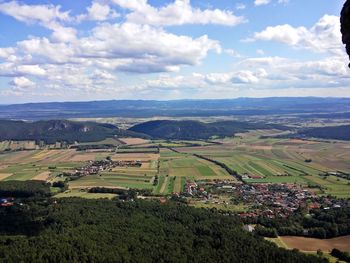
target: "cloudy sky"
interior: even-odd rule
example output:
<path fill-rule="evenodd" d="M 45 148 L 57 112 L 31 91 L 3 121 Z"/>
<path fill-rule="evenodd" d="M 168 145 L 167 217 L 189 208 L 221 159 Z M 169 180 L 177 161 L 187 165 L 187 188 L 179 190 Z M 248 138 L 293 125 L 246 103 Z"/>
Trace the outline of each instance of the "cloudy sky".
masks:
<path fill-rule="evenodd" d="M 72 1 L 54 0 L 33 0 L 11 1 L 0 0 L 0 104 L 28 102 L 121 99 L 181 99 L 285 96 L 327 96 L 350 97 L 350 71 L 347 67 L 348 60 L 341 42 L 339 15 L 344 0 L 141 0 L 76 0 Z"/>

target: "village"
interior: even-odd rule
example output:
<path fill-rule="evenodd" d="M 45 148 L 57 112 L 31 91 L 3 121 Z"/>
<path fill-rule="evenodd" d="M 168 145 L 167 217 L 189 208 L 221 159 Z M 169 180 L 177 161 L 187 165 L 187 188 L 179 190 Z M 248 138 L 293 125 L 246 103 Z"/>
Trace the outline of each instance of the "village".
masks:
<path fill-rule="evenodd" d="M 84 166 L 75 170 L 74 172 L 67 172 L 61 175 L 61 176 L 65 176 L 72 177 L 77 176 L 81 177 L 84 176 L 95 175 L 101 172 L 108 171 L 112 171 L 113 168 L 120 167 L 136 167 L 138 168 L 142 166 L 142 162 L 139 160 L 121 160 L 115 161 L 108 157 L 106 159 L 98 161 L 88 161 L 88 163 Z"/>
<path fill-rule="evenodd" d="M 321 208 L 325 210 L 333 208 L 340 208 L 348 205 L 348 201 L 332 197 L 321 197 L 316 195 L 314 191 L 307 189 L 300 185 L 296 184 L 279 184 L 268 183 L 246 184 L 228 180 L 216 180 L 210 181 L 186 182 L 185 191 L 176 195 L 186 198 L 189 202 L 216 205 L 220 208 L 225 207 L 227 208 L 237 206 L 241 206 L 245 207 L 244 211 L 240 211 L 239 215 L 242 219 L 263 217 L 272 218 L 287 218 L 293 214 L 297 209 L 305 209 L 308 211 Z"/>

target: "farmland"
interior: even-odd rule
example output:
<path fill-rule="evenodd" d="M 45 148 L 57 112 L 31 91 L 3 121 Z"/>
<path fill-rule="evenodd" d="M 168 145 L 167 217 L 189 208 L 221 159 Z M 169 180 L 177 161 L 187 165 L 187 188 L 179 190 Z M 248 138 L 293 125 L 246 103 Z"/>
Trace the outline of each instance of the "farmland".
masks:
<path fill-rule="evenodd" d="M 108 157 L 115 161 L 127 161 L 138 160 L 143 164 L 139 167 L 117 167 L 110 171 L 105 171 L 69 182 L 69 188 L 74 189 L 95 187 L 151 189 L 155 194 L 169 194 L 183 191 L 185 183 L 203 180 L 235 180 L 225 169 L 218 165 L 193 154 L 198 154 L 206 158 L 222 163 L 243 177 L 244 181 L 248 183 L 296 183 L 311 188 L 317 193 L 323 195 L 331 194 L 340 197 L 349 197 L 350 189 L 349 180 L 337 177 L 333 175 L 323 176 L 327 172 L 350 172 L 350 158 L 348 154 L 350 147 L 350 143 L 341 141 L 320 141 L 274 138 L 267 136 L 278 134 L 279 130 L 258 130 L 247 133 L 239 134 L 233 138 L 216 139 L 214 142 L 173 140 L 169 141 L 153 141 L 135 138 L 109 139 L 96 143 L 115 145 L 115 149 L 100 149 L 80 151 L 73 149 L 48 149 L 7 152 L 0 155 L 0 180 L 28 180 L 33 179 L 51 181 L 62 180 L 56 175 L 84 166 L 87 162 L 102 160 Z M 3 141 L 2 148 L 7 143 Z"/>
<path fill-rule="evenodd" d="M 266 135 L 267 131 L 262 132 L 257 131 L 249 133 L 243 134 L 234 138 L 228 138 L 217 141 L 223 144 L 203 147 L 187 147 L 177 148 L 178 151 L 184 154 L 198 154 L 225 164 L 231 169 L 241 175 L 246 182 L 251 183 L 295 183 L 307 186 L 318 186 L 320 194 L 330 194 L 342 197 L 348 197 L 350 188 L 348 180 L 331 176 L 326 177 L 321 175 L 327 172 L 341 171 L 346 173 L 350 173 L 350 157 L 348 153 L 350 149 L 350 145 L 348 142 L 336 141 L 332 142 L 266 138 L 262 139 L 260 135 Z"/>
<path fill-rule="evenodd" d="M 281 236 L 283 237 L 271 238 L 267 238 L 265 239 L 276 244 L 277 246 L 288 249 L 297 249 L 305 253 L 312 254 L 316 254 L 317 250 L 321 250 L 326 258 L 331 262 L 338 262 L 337 259 L 331 256 L 330 253 L 332 249 L 336 248 L 342 251 L 350 251 L 350 236 L 346 236 L 329 239 L 323 239 L 309 238 L 294 236 Z"/>
<path fill-rule="evenodd" d="M 172 151 L 168 149 L 162 149 L 160 155 L 160 163 L 159 174 L 160 178 L 166 178 L 161 180 L 165 187 L 159 189 L 159 193 L 181 192 L 186 181 L 187 180 L 193 181 L 198 180 L 230 179 L 234 179 L 224 169 L 205 160 L 200 159 L 194 156 L 187 154 L 183 154 Z"/>

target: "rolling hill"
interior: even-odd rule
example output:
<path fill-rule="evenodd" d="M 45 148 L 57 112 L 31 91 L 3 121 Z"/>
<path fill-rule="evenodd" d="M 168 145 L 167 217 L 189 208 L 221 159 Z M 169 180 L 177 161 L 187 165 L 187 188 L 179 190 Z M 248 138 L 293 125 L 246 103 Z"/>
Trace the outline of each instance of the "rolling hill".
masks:
<path fill-rule="evenodd" d="M 129 129 L 131 131 L 146 134 L 154 138 L 167 139 L 185 139 L 189 140 L 194 139 L 208 139 L 214 136 L 223 137 L 228 136 L 232 136 L 236 133 L 257 129 L 286 129 L 286 127 L 279 125 L 274 125 L 259 123 L 250 123 L 234 121 L 226 121 L 207 123 L 196 121 L 184 121 L 162 120 L 151 121 L 135 125 Z"/>
<path fill-rule="evenodd" d="M 350 140 L 350 125 L 341 125 L 341 126 L 321 127 L 307 129 L 299 131 L 298 135 L 300 136 L 300 135 L 304 137 L 312 137 L 325 139 L 346 140 Z"/>
<path fill-rule="evenodd" d="M 103 124 L 91 122 L 76 122 L 64 120 L 56 120 L 32 122 L 0 120 L 0 140 L 35 140 L 37 141 L 42 140 L 48 143 L 54 143 L 57 141 L 65 141 L 69 143 L 72 143 L 76 141 L 81 142 L 88 142 L 104 140 L 105 138 L 117 136 L 137 136 L 131 131 L 122 130 L 115 126 L 110 124 Z"/>

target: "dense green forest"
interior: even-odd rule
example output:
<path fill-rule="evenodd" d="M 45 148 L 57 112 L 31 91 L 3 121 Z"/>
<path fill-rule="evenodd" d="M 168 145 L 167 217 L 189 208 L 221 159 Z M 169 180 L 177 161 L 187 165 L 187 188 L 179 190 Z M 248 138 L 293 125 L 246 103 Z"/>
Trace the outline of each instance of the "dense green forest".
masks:
<path fill-rule="evenodd" d="M 204 262 L 309 262 L 327 262 L 317 257 L 308 255 L 293 251 L 288 251 L 249 233 L 243 231 L 240 220 L 233 216 L 225 216 L 213 210 L 197 209 L 173 202 L 166 204 L 161 204 L 157 201 L 130 201 L 124 202 L 116 200 L 93 200 L 74 198 L 56 199 L 39 198 L 35 199 L 31 198 L 25 200 L 23 204 L 10 207 L 0 207 L 0 214 L 2 221 L 0 228 L 0 257 L 3 262 Z"/>
<path fill-rule="evenodd" d="M 299 135 L 310 137 L 320 138 L 327 139 L 346 140 L 350 140 L 350 125 L 342 125 L 340 126 L 324 127 L 320 127 L 308 129 L 303 130 L 299 132 Z"/>
<path fill-rule="evenodd" d="M 350 206 L 345 206 L 341 208 L 331 208 L 327 210 L 321 209 L 316 209 L 311 211 L 311 216 L 306 216 L 301 210 L 297 211 L 287 219 L 283 218 L 278 218 L 270 219 L 272 218 L 261 217 L 249 223 L 257 223 L 263 227 L 256 228 L 259 235 L 273 237 L 278 235 L 283 236 L 287 235 L 300 236 L 305 236 L 319 238 L 331 238 L 350 234 Z"/>
<path fill-rule="evenodd" d="M 50 188 L 50 184 L 47 183 L 43 181 L 31 180 L 27 181 L 1 181 L 0 184 L 0 197 L 15 197 L 19 198 L 45 196 L 50 196 L 51 194 Z"/>
<path fill-rule="evenodd" d="M 71 143 L 76 141 L 81 142 L 101 141 L 109 137 L 120 136 L 141 136 L 129 131 L 123 130 L 113 125 L 90 122 L 76 122 L 64 120 L 56 120 L 32 122 L 12 121 L 0 120 L 0 140 L 34 140 L 38 141 L 41 140 L 47 143 L 54 143 L 57 141 L 65 141 Z"/>
<path fill-rule="evenodd" d="M 262 129 L 286 129 L 286 127 L 280 125 L 276 125 L 260 123 L 251 123 L 235 121 L 223 121 L 210 123 L 206 123 L 197 121 L 182 121 L 162 120 L 157 121 L 151 121 L 139 124 L 132 127 L 129 130 L 140 133 L 146 134 L 154 138 L 167 139 L 182 139 L 186 140 L 197 139 L 208 139 L 214 136 L 224 137 L 227 136 L 232 136 L 236 133 L 245 132 L 249 130 Z"/>

